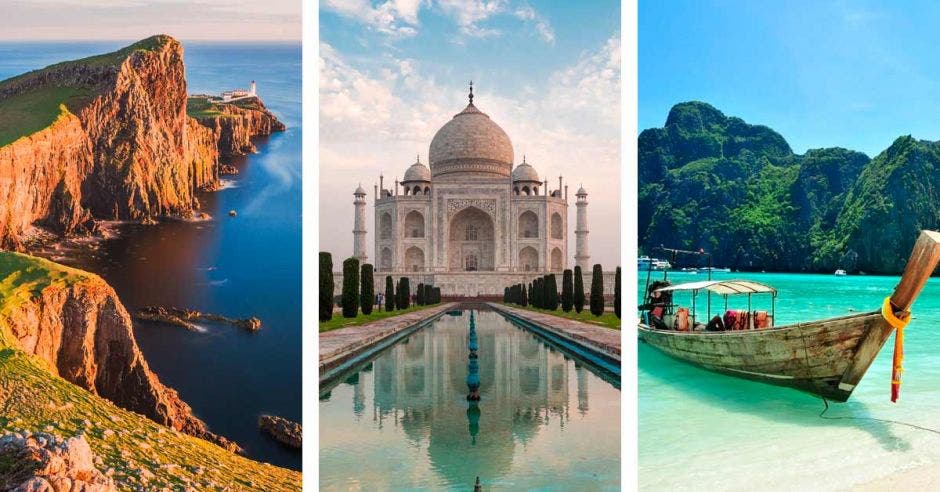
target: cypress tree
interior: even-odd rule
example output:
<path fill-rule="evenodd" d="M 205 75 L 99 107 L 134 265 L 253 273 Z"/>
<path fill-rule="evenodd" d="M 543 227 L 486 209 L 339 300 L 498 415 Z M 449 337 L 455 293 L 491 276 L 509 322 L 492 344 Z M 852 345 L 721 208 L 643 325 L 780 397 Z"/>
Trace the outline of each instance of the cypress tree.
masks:
<path fill-rule="evenodd" d="M 410 304 L 410 291 L 409 278 L 404 276 L 401 280 L 402 302 L 403 309 L 407 309 Z"/>
<path fill-rule="evenodd" d="M 573 285 L 572 270 L 568 269 L 563 271 L 562 292 L 562 296 L 561 301 L 563 312 L 570 312 L 573 305 Z"/>
<path fill-rule="evenodd" d="M 402 292 L 402 278 L 398 278 L 400 279 L 396 282 L 395 289 L 395 302 L 397 310 L 403 309 Z"/>
<path fill-rule="evenodd" d="M 332 319 L 334 303 L 334 279 L 332 269 L 332 258 L 330 252 L 319 252 L 319 321 L 328 321 Z"/>
<path fill-rule="evenodd" d="M 375 301 L 375 293 L 373 271 L 373 265 L 369 264 L 363 264 L 361 267 L 361 289 L 360 304 L 362 312 L 365 315 L 371 314 Z"/>
<path fill-rule="evenodd" d="M 394 311 L 396 306 L 395 299 L 395 293 L 393 280 L 391 276 L 386 276 L 385 299 L 385 309 L 387 312 Z"/>
<path fill-rule="evenodd" d="M 508 303 L 509 301 L 509 287 L 504 287 L 503 303 Z"/>
<path fill-rule="evenodd" d="M 424 299 L 426 304 L 435 304 L 435 301 L 433 299 L 433 287 L 429 284 L 425 284 L 424 289 L 425 291 L 424 295 Z"/>
<path fill-rule="evenodd" d="M 434 287 L 433 290 L 433 295 L 434 303 L 440 303 L 441 301 L 441 289 L 438 287 Z"/>
<path fill-rule="evenodd" d="M 424 293 L 424 283 L 419 283 L 416 290 L 416 305 L 420 306 L 425 304 Z"/>
<path fill-rule="evenodd" d="M 347 318 L 353 318 L 357 316 L 359 305 L 359 260 L 355 258 L 349 258 L 343 262 L 343 277 L 342 308 L 343 316 Z"/>
<path fill-rule="evenodd" d="M 616 270 L 615 280 L 614 301 L 614 307 L 615 313 L 618 319 L 622 318 L 621 317 L 621 267 L 618 266 Z"/>
<path fill-rule="evenodd" d="M 546 282 L 547 297 L 546 308 L 553 311 L 558 310 L 559 300 L 556 278 L 554 274 L 548 274 Z"/>
<path fill-rule="evenodd" d="M 576 266 L 574 270 L 574 292 L 573 303 L 576 313 L 580 313 L 583 309 L 585 300 L 585 296 L 583 284 L 582 273 L 580 266 Z"/>
<path fill-rule="evenodd" d="M 521 305 L 524 307 L 528 306 L 528 296 L 525 284 L 522 284 L 521 289 Z"/>
<path fill-rule="evenodd" d="M 590 312 L 596 316 L 601 316 L 604 311 L 603 282 L 603 276 L 601 264 L 595 264 L 593 268 L 590 301 Z"/>

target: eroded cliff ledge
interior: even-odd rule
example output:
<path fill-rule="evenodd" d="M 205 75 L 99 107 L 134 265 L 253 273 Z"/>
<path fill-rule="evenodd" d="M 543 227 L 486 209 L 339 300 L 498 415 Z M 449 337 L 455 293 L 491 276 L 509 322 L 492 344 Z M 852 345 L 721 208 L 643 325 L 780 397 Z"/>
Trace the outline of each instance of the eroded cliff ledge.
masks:
<path fill-rule="evenodd" d="M 32 225 L 41 225 L 62 235 L 91 231 L 95 220 L 149 220 L 167 216 L 189 217 L 199 205 L 194 192 L 218 187 L 220 157 L 253 151 L 250 137 L 284 129 L 281 123 L 259 101 L 222 105 L 218 114 L 195 119 L 187 114 L 187 96 L 182 45 L 168 35 L 149 38 L 113 53 L 61 63 L 0 82 L 0 118 L 8 125 L 22 128 L 22 135 L 13 133 L 6 144 L 0 137 L 0 249 L 21 249 L 24 235 Z"/>
<path fill-rule="evenodd" d="M 205 424 L 193 415 L 190 407 L 178 397 L 176 391 L 163 385 L 149 368 L 135 340 L 131 318 L 112 288 L 98 276 L 19 253 L 0 252 L 0 347 L 13 347 L 46 361 L 51 372 L 126 409 L 142 414 L 159 423 L 188 434 L 206 439 L 233 451 L 238 449 L 236 444 L 208 431 Z"/>

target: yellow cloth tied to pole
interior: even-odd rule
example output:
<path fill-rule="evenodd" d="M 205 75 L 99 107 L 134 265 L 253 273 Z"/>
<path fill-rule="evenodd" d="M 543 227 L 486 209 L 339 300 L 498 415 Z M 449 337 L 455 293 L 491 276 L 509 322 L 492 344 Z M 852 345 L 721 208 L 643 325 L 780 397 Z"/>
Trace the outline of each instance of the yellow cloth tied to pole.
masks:
<path fill-rule="evenodd" d="M 896 402 L 899 396 L 902 372 L 904 329 L 910 320 L 910 312 L 903 312 L 900 316 L 896 316 L 891 302 L 890 297 L 886 297 L 883 304 L 881 313 L 886 322 L 892 327 L 896 329 L 892 368 L 891 395 L 891 401 Z"/>

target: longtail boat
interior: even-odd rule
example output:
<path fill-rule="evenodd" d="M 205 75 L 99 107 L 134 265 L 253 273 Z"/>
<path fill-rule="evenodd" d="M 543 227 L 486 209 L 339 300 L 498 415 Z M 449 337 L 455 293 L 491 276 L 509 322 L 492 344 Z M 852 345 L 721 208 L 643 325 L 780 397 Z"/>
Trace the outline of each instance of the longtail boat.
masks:
<path fill-rule="evenodd" d="M 903 329 L 910 317 L 911 307 L 940 260 L 940 232 L 922 231 L 914 247 L 899 283 L 880 308 L 869 312 L 821 320 L 774 326 L 776 290 L 769 286 L 748 280 L 707 281 L 673 285 L 663 282 L 648 287 L 646 302 L 640 308 L 639 336 L 641 340 L 670 356 L 716 372 L 782 386 L 794 388 L 840 402 L 848 399 L 892 333 L 896 331 L 891 386 L 892 402 L 898 399 L 903 351 Z M 707 294 L 707 309 L 711 310 L 711 298 L 713 294 L 725 299 L 725 306 L 729 296 L 748 296 L 748 311 L 725 311 L 725 318 L 709 318 L 706 325 L 695 318 L 696 298 L 701 291 Z M 753 295 L 770 295 L 772 312 L 750 310 Z M 691 292 L 693 301 L 691 310 L 672 304 L 672 294 L 681 291 Z"/>

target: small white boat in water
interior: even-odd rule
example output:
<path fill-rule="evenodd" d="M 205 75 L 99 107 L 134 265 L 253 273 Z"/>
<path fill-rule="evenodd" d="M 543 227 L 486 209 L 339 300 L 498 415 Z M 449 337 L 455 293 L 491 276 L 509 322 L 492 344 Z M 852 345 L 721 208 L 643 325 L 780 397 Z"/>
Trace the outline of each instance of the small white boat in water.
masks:
<path fill-rule="evenodd" d="M 672 264 L 668 261 L 656 258 L 651 258 L 648 256 L 642 256 L 638 258 L 638 271 L 644 271 L 651 270 L 662 271 L 672 269 Z"/>
<path fill-rule="evenodd" d="M 846 276 L 846 271 L 842 269 L 837 269 L 834 273 L 835 276 Z"/>

